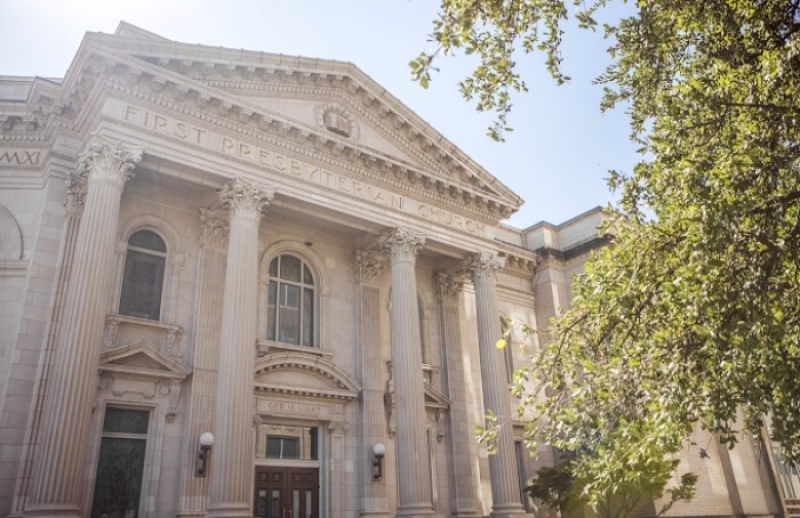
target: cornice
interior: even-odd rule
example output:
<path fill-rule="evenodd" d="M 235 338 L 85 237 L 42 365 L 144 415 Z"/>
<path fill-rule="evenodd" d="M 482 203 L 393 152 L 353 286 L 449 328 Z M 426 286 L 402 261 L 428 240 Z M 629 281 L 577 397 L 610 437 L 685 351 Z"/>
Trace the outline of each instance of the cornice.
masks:
<path fill-rule="evenodd" d="M 273 133 L 281 137 L 289 136 L 298 141 L 305 141 L 313 147 L 328 147 L 331 152 L 355 157 L 367 164 L 412 184 L 419 181 L 427 191 L 433 191 L 443 198 L 450 198 L 468 206 L 491 221 L 498 221 L 516 211 L 521 200 L 508 201 L 505 195 L 491 192 L 483 180 L 473 172 L 474 163 L 439 135 L 430 136 L 388 105 L 352 78 L 342 74 L 290 71 L 277 68 L 223 65 L 207 61 L 121 56 L 107 49 L 83 48 L 84 62 L 74 64 L 62 85 L 50 84 L 32 89 L 29 99 L 30 118 L 20 138 L 26 136 L 33 126 L 38 128 L 52 121 L 74 130 L 89 114 L 84 108 L 99 92 L 98 83 L 101 78 L 126 85 L 133 91 L 148 93 L 162 103 L 193 105 L 193 111 L 204 113 L 216 122 L 225 121 L 230 128 L 234 125 Z M 321 128 L 315 129 L 283 118 L 260 106 L 254 106 L 212 85 L 240 83 L 245 86 L 260 85 L 265 88 L 297 93 L 301 90 L 316 97 L 333 96 L 345 102 L 386 136 L 404 146 L 430 170 L 419 170 L 334 135 Z M 209 76 L 215 74 L 223 79 L 227 73 L 232 79 L 223 81 L 204 76 L 203 71 Z M 195 71 L 195 76 L 180 74 L 188 67 Z M 14 121 L 14 128 L 24 123 Z M 0 130 L 0 138 L 8 132 Z"/>

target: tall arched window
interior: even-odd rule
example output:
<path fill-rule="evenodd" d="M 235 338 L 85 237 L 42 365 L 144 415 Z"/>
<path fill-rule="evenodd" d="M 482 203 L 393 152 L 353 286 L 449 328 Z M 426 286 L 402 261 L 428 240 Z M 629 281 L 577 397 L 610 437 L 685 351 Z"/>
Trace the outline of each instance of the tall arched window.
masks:
<path fill-rule="evenodd" d="M 152 231 L 141 230 L 132 234 L 129 239 L 126 257 L 119 309 L 119 314 L 155 320 L 160 320 L 162 292 L 167 252 L 166 246 L 162 238 Z"/>
<path fill-rule="evenodd" d="M 269 272 L 267 332 L 267 339 L 284 343 L 312 347 L 316 346 L 315 333 L 315 282 L 310 268 L 303 260 L 293 255 L 284 254 L 272 259 L 269 268 Z"/>

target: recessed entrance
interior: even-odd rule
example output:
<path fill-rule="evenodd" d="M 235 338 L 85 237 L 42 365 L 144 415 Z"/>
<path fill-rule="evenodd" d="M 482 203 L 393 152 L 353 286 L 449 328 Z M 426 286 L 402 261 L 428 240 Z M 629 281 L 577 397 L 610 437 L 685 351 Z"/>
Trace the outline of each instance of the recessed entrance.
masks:
<path fill-rule="evenodd" d="M 319 468 L 277 467 L 256 467 L 254 514 L 255 518 L 319 518 Z"/>

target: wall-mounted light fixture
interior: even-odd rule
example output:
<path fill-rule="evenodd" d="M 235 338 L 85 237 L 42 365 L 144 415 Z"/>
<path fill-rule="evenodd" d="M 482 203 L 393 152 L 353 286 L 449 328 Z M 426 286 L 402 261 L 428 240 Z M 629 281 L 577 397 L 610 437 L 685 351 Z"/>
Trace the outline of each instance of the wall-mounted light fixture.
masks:
<path fill-rule="evenodd" d="M 384 444 L 379 442 L 374 445 L 373 448 L 374 458 L 372 464 L 372 470 L 373 480 L 378 480 L 382 478 L 382 472 L 383 460 L 385 452 L 385 448 Z"/>
<path fill-rule="evenodd" d="M 200 448 L 198 455 L 198 460 L 196 474 L 197 477 L 205 477 L 207 473 L 209 455 L 215 439 L 214 435 L 210 432 L 205 432 L 199 437 Z"/>

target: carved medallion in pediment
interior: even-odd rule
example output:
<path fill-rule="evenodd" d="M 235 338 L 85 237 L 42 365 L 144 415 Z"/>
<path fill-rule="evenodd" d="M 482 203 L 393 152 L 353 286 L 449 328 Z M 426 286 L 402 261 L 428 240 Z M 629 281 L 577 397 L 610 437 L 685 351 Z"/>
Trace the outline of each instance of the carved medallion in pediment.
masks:
<path fill-rule="evenodd" d="M 352 140 L 357 141 L 359 136 L 359 127 L 354 117 L 343 107 L 335 103 L 332 103 L 320 106 L 316 110 L 318 126 L 323 128 L 341 137 L 344 137 Z"/>

